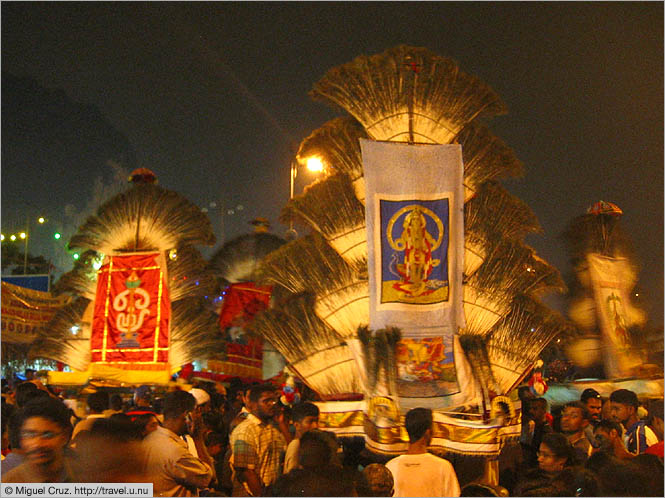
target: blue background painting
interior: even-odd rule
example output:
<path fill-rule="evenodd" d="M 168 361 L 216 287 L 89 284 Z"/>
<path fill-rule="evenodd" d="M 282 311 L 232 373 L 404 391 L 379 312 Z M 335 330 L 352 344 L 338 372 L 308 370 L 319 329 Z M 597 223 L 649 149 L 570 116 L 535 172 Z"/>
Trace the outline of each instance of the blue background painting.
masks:
<path fill-rule="evenodd" d="M 399 276 L 390 272 L 390 266 L 393 254 L 397 254 L 397 262 L 402 262 L 404 255 L 404 251 L 395 251 L 389 244 L 386 233 L 388 224 L 393 215 L 403 207 L 415 204 L 420 205 L 432 211 L 440 218 L 444 228 L 444 236 L 441 244 L 437 250 L 433 253 L 432 258 L 441 260 L 441 264 L 433 269 L 428 278 L 430 280 L 448 280 L 448 257 L 449 235 L 449 202 L 448 197 L 436 200 L 404 200 L 396 201 L 380 199 L 381 237 L 382 256 L 381 258 L 382 282 L 399 280 Z M 439 235 L 437 226 L 430 216 L 426 216 L 426 229 L 436 241 Z M 405 213 L 393 224 L 393 240 L 399 237 L 403 230 L 404 217 L 409 213 Z M 395 270 L 393 262 L 393 272 Z"/>

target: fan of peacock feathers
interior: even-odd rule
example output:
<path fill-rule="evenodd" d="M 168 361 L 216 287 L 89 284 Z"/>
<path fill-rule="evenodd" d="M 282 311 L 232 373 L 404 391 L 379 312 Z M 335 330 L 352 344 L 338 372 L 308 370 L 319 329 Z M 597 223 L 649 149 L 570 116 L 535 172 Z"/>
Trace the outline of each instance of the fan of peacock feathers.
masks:
<path fill-rule="evenodd" d="M 215 275 L 225 284 L 252 281 L 256 281 L 260 263 L 265 257 L 285 244 L 285 240 L 275 235 L 265 232 L 256 232 L 239 236 L 224 244 L 210 259 L 210 267 Z"/>
<path fill-rule="evenodd" d="M 505 109 L 497 95 L 485 83 L 460 71 L 454 61 L 438 56 L 423 48 L 399 46 L 377 55 L 357 57 L 354 61 L 331 70 L 313 87 L 312 97 L 337 105 L 352 115 L 330 121 L 303 140 L 298 157 L 316 155 L 324 159 L 328 175 L 291 200 L 283 210 L 283 219 L 298 223 L 311 231 L 311 235 L 287 244 L 263 262 L 261 278 L 279 288 L 277 306 L 253 327 L 261 335 L 283 337 L 273 343 L 289 361 L 302 360 L 307 354 L 326 355 L 328 364 L 318 361 L 315 383 L 302 369 L 303 380 L 315 389 L 320 388 L 328 395 L 346 374 L 345 389 L 360 378 L 364 394 L 373 393 L 378 373 L 393 363 L 377 361 L 377 353 L 391 359 L 386 350 L 400 331 L 390 331 L 390 340 L 366 329 L 368 320 L 367 243 L 363 205 L 365 196 L 359 139 L 368 136 L 375 140 L 461 144 L 465 169 L 465 255 L 463 303 L 468 327 L 461 334 L 461 342 L 476 377 L 487 395 L 506 393 L 523 377 L 547 343 L 567 326 L 565 321 L 538 301 L 544 293 L 565 288 L 558 273 L 523 242 L 526 234 L 541 231 L 536 218 L 527 205 L 507 192 L 499 183 L 501 179 L 522 174 L 523 167 L 510 148 L 485 126 L 474 121 L 478 116 L 504 113 Z M 304 330 L 301 316 L 308 314 L 320 321 L 315 327 Z M 349 371 L 349 351 L 356 358 L 357 373 Z M 350 350 L 338 350 L 341 340 Z M 390 385 L 391 374 L 382 374 Z M 335 304 L 325 306 L 333 295 Z"/>
<path fill-rule="evenodd" d="M 215 239 L 210 222 L 207 217 L 199 208 L 177 193 L 157 186 L 153 174 L 147 169 L 129 178 L 134 183 L 129 189 L 106 202 L 84 224 L 68 243 L 70 248 L 85 249 L 81 257 L 72 270 L 61 277 L 55 286 L 55 292 L 72 294 L 75 299 L 71 304 L 58 312 L 32 347 L 30 353 L 32 357 L 41 357 L 60 361 L 78 370 L 86 370 L 90 361 L 90 330 L 92 318 L 92 305 L 96 291 L 97 277 L 96 271 L 106 255 L 138 251 L 159 251 L 167 254 L 167 272 L 172 310 L 170 334 L 170 364 L 175 367 L 205 356 L 223 346 L 215 314 L 204 306 L 203 296 L 216 290 L 216 279 L 194 244 L 212 245 Z"/>
<path fill-rule="evenodd" d="M 431 143 L 445 144 L 451 142 L 463 127 L 481 114 L 493 115 L 506 113 L 505 106 L 491 88 L 480 80 L 462 72 L 453 60 L 436 55 L 427 49 L 401 45 L 374 56 L 359 56 L 351 62 L 332 69 L 316 84 L 310 94 L 313 98 L 337 105 L 345 110 L 363 125 L 367 134 L 374 140 Z"/>

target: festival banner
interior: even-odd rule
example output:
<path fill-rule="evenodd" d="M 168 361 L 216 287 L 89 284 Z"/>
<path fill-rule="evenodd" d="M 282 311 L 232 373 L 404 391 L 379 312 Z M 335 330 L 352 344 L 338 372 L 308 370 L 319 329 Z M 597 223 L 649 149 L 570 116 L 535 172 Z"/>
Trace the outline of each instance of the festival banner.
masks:
<path fill-rule="evenodd" d="M 91 336 L 91 363 L 107 364 L 119 368 L 138 370 L 153 370 L 168 369 L 169 329 L 171 310 L 163 255 L 157 252 L 135 253 L 109 257 L 107 262 L 98 271 L 98 277 Z"/>
<path fill-rule="evenodd" d="M 628 331 L 630 326 L 643 322 L 645 316 L 630 303 L 629 293 L 635 285 L 636 275 L 628 260 L 624 258 L 613 258 L 593 253 L 587 255 L 590 277 L 596 302 L 596 307 L 603 339 L 604 364 L 607 375 L 614 378 L 632 376 L 643 362 L 632 345 Z"/>
<path fill-rule="evenodd" d="M 375 399 L 349 402 L 315 402 L 320 411 L 320 428 L 334 433 L 339 437 L 363 437 L 367 448 L 374 452 L 386 455 L 401 455 L 407 450 L 409 439 L 404 423 L 404 417 L 391 405 L 392 401 L 386 398 L 373 398 Z M 509 418 L 498 419 L 485 423 L 480 420 L 465 420 L 437 411 L 433 412 L 432 439 L 428 449 L 435 453 L 454 453 L 469 456 L 498 456 L 506 442 L 519 438 L 521 427 L 521 410 L 512 408 Z"/>
<path fill-rule="evenodd" d="M 33 342 L 39 334 L 40 330 L 44 328 L 53 317 L 57 311 L 70 302 L 72 298 L 65 296 L 54 297 L 50 293 L 29 289 L 8 283 L 3 281 L 1 289 L 1 319 L 2 341 L 6 343 L 19 343 L 28 344 Z"/>
<path fill-rule="evenodd" d="M 258 312 L 265 310 L 269 305 L 272 289 L 270 286 L 259 286 L 251 282 L 241 282 L 229 285 L 224 292 L 224 298 L 220 314 L 220 326 L 222 330 L 234 326 L 245 328 Z"/>
<path fill-rule="evenodd" d="M 465 327 L 462 303 L 462 279 L 464 240 L 463 213 L 463 170 L 461 145 L 412 145 L 403 143 L 379 142 L 361 139 L 361 144 L 366 192 L 366 217 L 370 298 L 370 328 L 375 330 L 391 326 L 400 327 L 403 339 L 397 349 L 397 390 L 400 397 L 429 398 L 452 395 L 461 392 L 455 365 L 454 337 L 460 327 Z"/>

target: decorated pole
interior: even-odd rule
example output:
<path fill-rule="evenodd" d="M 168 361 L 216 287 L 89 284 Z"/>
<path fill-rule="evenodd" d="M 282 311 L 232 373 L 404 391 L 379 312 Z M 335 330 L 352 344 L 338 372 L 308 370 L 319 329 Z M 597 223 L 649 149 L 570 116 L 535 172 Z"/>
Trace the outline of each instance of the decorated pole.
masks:
<path fill-rule="evenodd" d="M 397 455 L 408 447 L 403 421 L 408 409 L 426 405 L 434 410 L 434 436 L 431 449 L 489 458 L 486 479 L 497 484 L 496 457 L 505 443 L 519 436 L 519 403 L 511 397 L 546 345 L 569 325 L 539 300 L 544 293 L 564 288 L 559 274 L 523 242 L 524 236 L 540 229 L 530 208 L 503 189 L 498 180 L 521 173 L 522 165 L 510 149 L 475 118 L 506 112 L 500 98 L 483 82 L 462 72 L 453 61 L 417 47 L 399 46 L 372 56 L 360 56 L 350 63 L 331 69 L 314 87 L 311 96 L 347 110 L 349 115 L 327 122 L 303 141 L 297 156 L 316 155 L 326 163 L 326 176 L 289 201 L 281 219 L 309 228 L 310 234 L 290 242 L 264 259 L 259 283 L 273 286 L 273 307 L 257 316 L 250 328 L 272 343 L 285 357 L 287 368 L 327 401 L 320 403 L 322 425 L 342 436 L 363 436 L 370 451 Z"/>

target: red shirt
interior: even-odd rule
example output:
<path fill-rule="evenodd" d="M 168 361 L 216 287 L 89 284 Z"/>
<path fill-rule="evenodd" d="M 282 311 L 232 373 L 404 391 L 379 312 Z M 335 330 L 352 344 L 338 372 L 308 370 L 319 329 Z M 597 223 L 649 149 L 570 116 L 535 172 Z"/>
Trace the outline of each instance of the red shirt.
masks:
<path fill-rule="evenodd" d="M 662 460 L 664 457 L 664 443 L 663 441 L 659 441 L 659 442 L 648 447 L 645 451 L 646 454 L 652 454 L 657 456 L 661 458 Z"/>

